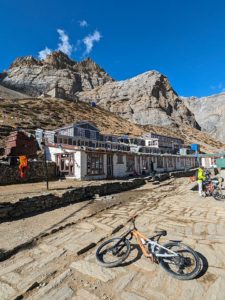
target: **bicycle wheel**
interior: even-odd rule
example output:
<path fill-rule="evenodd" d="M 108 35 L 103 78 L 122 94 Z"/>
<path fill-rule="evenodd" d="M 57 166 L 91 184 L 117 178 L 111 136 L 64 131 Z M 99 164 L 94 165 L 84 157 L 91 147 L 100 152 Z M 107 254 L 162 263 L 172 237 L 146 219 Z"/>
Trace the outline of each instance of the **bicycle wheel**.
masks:
<path fill-rule="evenodd" d="M 96 259 L 98 264 L 102 266 L 110 268 L 110 267 L 114 267 L 118 266 L 127 258 L 129 254 L 131 249 L 129 241 L 126 239 L 117 238 L 113 238 L 105 242 L 101 245 L 99 247 L 96 252 Z M 116 245 L 119 241 L 121 242 L 117 245 Z"/>
<path fill-rule="evenodd" d="M 224 197 L 223 192 L 221 188 L 219 188 L 215 190 L 214 191 L 212 195 L 215 200 L 220 200 L 218 201 L 225 200 L 225 195 Z"/>
<path fill-rule="evenodd" d="M 188 280 L 193 279 L 200 273 L 201 269 L 201 261 L 199 257 L 195 251 L 189 247 L 181 243 L 177 242 L 169 242 L 163 245 L 163 246 L 169 249 L 178 254 L 178 256 L 170 257 L 158 257 L 158 260 L 161 267 L 172 276 L 177 279 L 182 280 Z M 169 254 L 167 250 L 161 248 L 159 252 L 159 254 Z"/>

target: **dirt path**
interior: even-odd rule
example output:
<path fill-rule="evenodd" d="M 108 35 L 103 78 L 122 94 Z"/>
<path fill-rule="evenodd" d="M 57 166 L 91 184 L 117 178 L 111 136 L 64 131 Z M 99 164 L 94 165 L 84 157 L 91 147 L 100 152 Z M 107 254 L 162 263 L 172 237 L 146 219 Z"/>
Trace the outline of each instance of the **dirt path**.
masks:
<path fill-rule="evenodd" d="M 116 299 L 134 300 L 165 299 L 204 299 L 208 300 L 215 299 L 224 299 L 225 289 L 225 265 L 224 261 L 225 249 L 224 235 L 225 231 L 225 203 L 216 201 L 211 198 L 199 198 L 197 193 L 190 191 L 190 186 L 187 179 L 176 179 L 167 184 L 154 189 L 150 183 L 138 189 L 117 195 L 112 198 L 96 201 L 96 208 L 93 204 L 88 205 L 90 217 L 81 220 L 74 224 L 41 239 L 34 247 L 23 251 L 6 261 L 0 263 L 0 299 L 13 299 L 17 296 L 23 295 L 24 299 L 84 299 L 94 300 L 101 299 L 105 300 Z M 176 238 L 180 239 L 189 244 L 203 255 L 207 259 L 208 269 L 200 278 L 190 281 L 178 281 L 169 276 L 156 265 L 139 256 L 137 248 L 133 250 L 131 255 L 122 267 L 107 269 L 102 268 L 97 265 L 94 257 L 96 248 L 92 248 L 83 254 L 81 253 L 87 245 L 92 246 L 99 243 L 103 239 L 112 235 L 113 230 L 123 224 L 133 215 L 142 211 L 142 215 L 137 218 L 137 226 L 141 231 L 151 233 L 156 228 L 164 228 L 169 231 L 165 240 Z M 112 203 L 116 204 L 109 209 L 99 210 L 105 203 Z"/>

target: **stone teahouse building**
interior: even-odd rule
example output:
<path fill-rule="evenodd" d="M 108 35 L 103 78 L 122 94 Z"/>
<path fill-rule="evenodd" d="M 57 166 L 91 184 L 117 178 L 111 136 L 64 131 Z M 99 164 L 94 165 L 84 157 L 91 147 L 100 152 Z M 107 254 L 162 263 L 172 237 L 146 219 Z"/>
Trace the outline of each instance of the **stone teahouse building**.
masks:
<path fill-rule="evenodd" d="M 92 179 L 119 178 L 136 175 L 149 174 L 154 171 L 158 172 L 162 172 L 189 169 L 195 167 L 196 163 L 195 157 L 189 155 L 183 156 L 177 154 L 180 146 L 182 148 L 183 140 L 162 136 L 158 138 L 150 135 L 142 137 L 132 137 L 125 135 L 121 137 L 112 135 L 104 135 L 100 133 L 99 129 L 92 124 L 84 121 L 61 128 L 54 131 L 44 131 L 40 129 L 36 129 L 36 137 L 39 142 L 44 138 L 46 142 L 46 146 L 47 160 L 54 161 L 58 166 L 60 172 L 66 176 L 73 177 L 77 179 Z"/>

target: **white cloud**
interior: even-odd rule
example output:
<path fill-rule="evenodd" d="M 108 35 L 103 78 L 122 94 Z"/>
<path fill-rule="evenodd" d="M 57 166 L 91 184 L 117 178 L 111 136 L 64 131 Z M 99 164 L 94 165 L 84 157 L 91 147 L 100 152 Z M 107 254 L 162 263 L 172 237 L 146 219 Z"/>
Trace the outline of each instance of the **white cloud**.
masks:
<path fill-rule="evenodd" d="M 85 45 L 85 49 L 83 55 L 84 56 L 88 54 L 92 51 L 94 44 L 94 43 L 99 42 L 102 37 L 99 31 L 95 30 L 93 33 L 86 36 L 81 40 L 79 40 L 74 44 L 76 45 L 72 45 L 69 40 L 69 36 L 67 35 L 63 29 L 57 29 L 57 33 L 59 34 L 59 39 L 58 48 L 54 50 L 57 51 L 61 51 L 69 56 L 73 53 L 71 52 L 79 51 L 82 49 L 81 45 Z M 49 55 L 53 50 L 47 47 L 46 46 L 44 50 L 39 51 L 38 55 L 39 59 L 45 59 L 47 55 Z"/>
<path fill-rule="evenodd" d="M 55 50 L 59 50 L 66 54 L 70 56 L 72 52 L 72 50 L 75 50 L 72 45 L 71 45 L 69 41 L 69 37 L 65 32 L 65 31 L 61 29 L 57 29 L 58 35 L 59 33 L 59 38 L 60 42 L 58 44 L 58 48 Z M 45 47 L 45 49 L 40 51 L 38 54 L 39 59 L 45 59 L 47 55 L 49 55 L 53 50 L 47 47 Z"/>
<path fill-rule="evenodd" d="M 47 55 L 48 55 L 53 51 L 47 47 L 44 48 L 46 49 L 39 51 L 38 55 L 39 59 L 45 59 Z"/>
<path fill-rule="evenodd" d="M 80 28 L 81 27 L 87 27 L 88 25 L 87 21 L 86 20 L 83 20 L 79 21 Z"/>
<path fill-rule="evenodd" d="M 216 85 L 212 85 L 211 84 L 210 89 L 214 91 L 221 92 L 221 91 L 224 92 L 225 91 L 224 84 L 225 83 L 221 82 L 220 83 Z"/>
<path fill-rule="evenodd" d="M 56 50 L 59 50 L 66 54 L 70 56 L 72 52 L 73 47 L 70 43 L 69 41 L 69 37 L 65 32 L 65 31 L 61 29 L 57 29 L 58 35 L 59 33 L 59 38 L 61 42 L 58 45 L 58 49 Z"/>
<path fill-rule="evenodd" d="M 102 37 L 99 31 L 95 30 L 93 34 L 90 34 L 83 39 L 83 43 L 85 44 L 86 48 L 84 54 L 85 56 L 85 54 L 89 54 L 92 50 L 94 43 L 95 42 L 96 42 L 100 41 L 101 37 Z"/>

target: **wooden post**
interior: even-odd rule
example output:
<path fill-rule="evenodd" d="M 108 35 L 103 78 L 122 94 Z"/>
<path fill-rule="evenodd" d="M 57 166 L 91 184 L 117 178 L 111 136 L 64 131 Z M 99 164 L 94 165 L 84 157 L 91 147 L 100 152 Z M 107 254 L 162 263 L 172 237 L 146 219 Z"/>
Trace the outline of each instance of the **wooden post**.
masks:
<path fill-rule="evenodd" d="M 49 190 L 49 186 L 48 173 L 47 159 L 46 150 L 46 146 L 44 140 L 41 144 L 43 145 L 44 149 L 44 160 L 45 170 L 46 184 L 47 190 Z"/>

